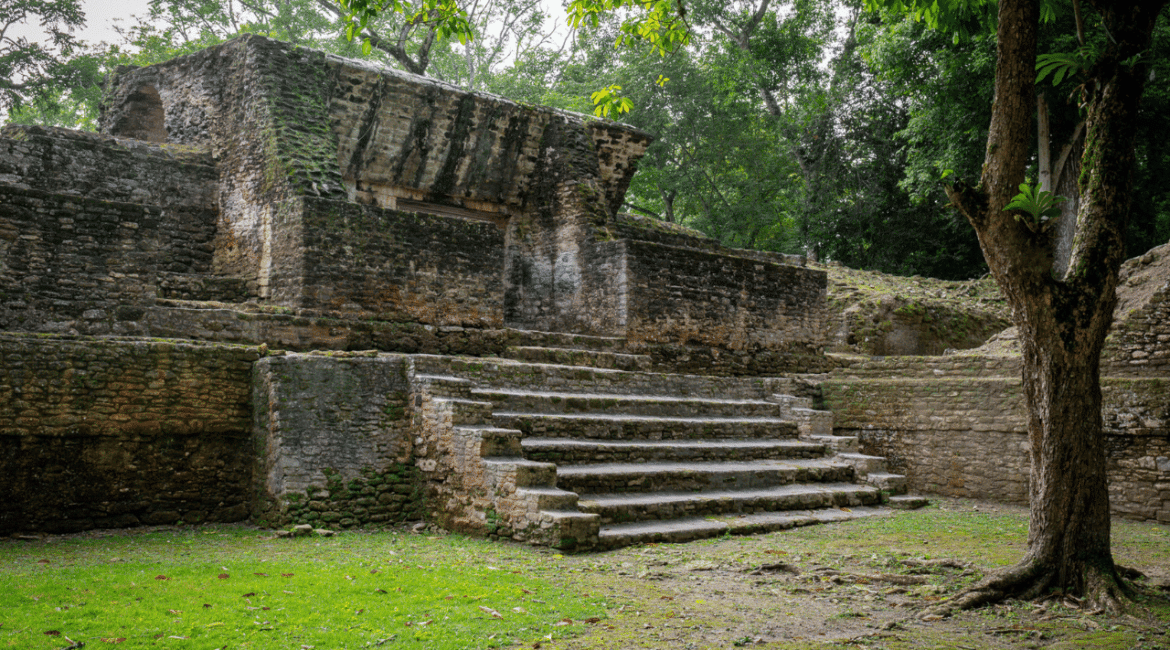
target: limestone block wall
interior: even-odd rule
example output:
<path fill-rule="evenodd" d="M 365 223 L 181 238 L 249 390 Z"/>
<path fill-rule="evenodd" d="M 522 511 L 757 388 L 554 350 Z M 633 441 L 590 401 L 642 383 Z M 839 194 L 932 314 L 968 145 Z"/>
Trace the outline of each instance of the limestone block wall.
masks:
<path fill-rule="evenodd" d="M 0 534 L 29 530 L 60 532 L 141 524 L 240 520 L 248 517 L 252 459 L 251 434 L 251 366 L 261 353 L 255 347 L 136 341 L 64 339 L 0 334 L 0 500 Z"/>
<path fill-rule="evenodd" d="M 117 328 L 115 310 L 122 306 L 152 304 L 160 284 L 184 277 L 210 273 L 216 229 L 214 207 L 216 175 L 208 154 L 188 148 L 160 146 L 59 129 L 9 126 L 0 131 L 0 258 L 0 330 L 67 331 L 78 328 L 78 320 L 103 321 L 89 330 L 99 332 L 130 333 Z"/>
<path fill-rule="evenodd" d="M 270 523 L 314 523 L 318 525 L 349 526 L 390 522 L 421 516 L 418 487 L 412 464 L 413 442 L 406 413 L 408 389 L 406 361 L 402 357 L 339 353 L 268 356 L 256 364 L 252 398 L 255 438 L 256 516 Z"/>
<path fill-rule="evenodd" d="M 559 117 L 550 121 L 542 141 L 543 150 L 535 174 L 540 184 L 534 188 L 530 211 L 510 217 L 507 227 L 505 323 L 516 328 L 609 335 L 622 335 L 626 323 L 625 250 L 609 229 L 612 217 L 601 175 L 601 167 L 590 130 L 578 120 Z"/>
<path fill-rule="evenodd" d="M 835 413 L 835 430 L 844 435 L 859 435 L 863 452 L 888 457 L 891 471 L 906 474 L 912 489 L 944 495 L 1027 503 L 1028 493 L 1028 444 L 1018 357 L 982 357 L 973 355 L 960 357 L 903 357 L 879 359 L 836 371 L 822 387 L 826 405 Z M 1116 514 L 1136 519 L 1170 522 L 1170 399 L 1166 394 L 1167 379 L 1106 377 L 1102 381 L 1111 506 Z"/>
<path fill-rule="evenodd" d="M 502 327 L 503 323 L 504 281 L 504 232 L 493 223 L 391 210 L 337 201 L 308 198 L 304 200 L 304 272 L 302 305 L 325 310 L 362 311 L 376 315 L 381 320 L 418 322 L 446 326 Z"/>
<path fill-rule="evenodd" d="M 755 349 L 819 352 L 826 340 L 827 314 L 825 305 L 826 277 L 822 271 L 643 241 L 630 240 L 626 242 L 627 261 L 626 279 L 628 307 L 627 337 L 634 342 L 664 343 L 669 342 L 719 346 L 734 350 Z"/>

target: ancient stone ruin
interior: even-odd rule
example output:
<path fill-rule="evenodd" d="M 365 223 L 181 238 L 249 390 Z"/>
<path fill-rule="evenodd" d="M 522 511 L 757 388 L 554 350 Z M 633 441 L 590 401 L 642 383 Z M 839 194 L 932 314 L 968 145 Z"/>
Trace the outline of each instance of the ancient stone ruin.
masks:
<path fill-rule="evenodd" d="M 1004 457 L 997 475 L 983 445 L 1019 450 L 1018 395 L 1006 361 L 984 355 L 874 358 L 824 354 L 838 321 L 826 300 L 826 272 L 789 256 L 727 249 L 685 230 L 619 213 L 628 182 L 651 136 L 622 125 L 461 90 L 435 81 L 250 35 L 158 66 L 118 70 L 102 103 L 101 134 L 8 125 L 0 136 L 0 533 L 251 519 L 269 525 L 369 526 L 424 519 L 449 529 L 578 549 L 776 529 L 867 514 L 883 504 L 918 505 L 905 488 L 1019 500 L 1020 459 Z M 1164 397 L 1147 383 L 1152 364 L 1136 367 L 1112 400 L 1115 508 L 1133 517 L 1164 520 L 1170 515 Z M 1160 336 L 1143 329 L 1113 348 L 1162 360 Z M 997 395 L 945 420 L 918 406 L 958 409 L 966 396 Z M 878 450 L 909 476 L 890 474 Z"/>

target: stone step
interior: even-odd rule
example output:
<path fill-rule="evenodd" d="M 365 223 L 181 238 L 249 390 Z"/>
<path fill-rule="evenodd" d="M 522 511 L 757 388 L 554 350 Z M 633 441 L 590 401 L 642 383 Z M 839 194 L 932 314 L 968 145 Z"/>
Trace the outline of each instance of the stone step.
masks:
<path fill-rule="evenodd" d="M 506 349 L 505 356 L 512 359 L 532 363 L 573 366 L 630 371 L 648 371 L 652 366 L 651 356 L 620 353 L 611 351 L 603 351 L 550 347 L 514 346 Z"/>
<path fill-rule="evenodd" d="M 583 494 L 609 494 L 657 492 L 688 492 L 740 490 L 758 490 L 800 483 L 841 483 L 854 481 L 854 469 L 847 464 L 824 459 L 796 459 L 785 461 L 770 460 L 741 462 L 645 463 L 618 463 L 558 466 L 556 481 L 559 488 Z"/>
<path fill-rule="evenodd" d="M 811 435 L 806 437 L 810 441 L 825 444 L 838 453 L 856 453 L 859 448 L 859 439 L 855 436 L 817 435 Z"/>
<path fill-rule="evenodd" d="M 888 495 L 902 495 L 906 493 L 907 487 L 907 478 L 903 475 L 881 472 L 870 472 L 865 478 L 866 483 L 874 486 L 881 490 Z"/>
<path fill-rule="evenodd" d="M 491 402 L 458 398 L 436 397 L 434 401 L 437 407 L 446 406 L 451 409 L 452 417 L 451 425 L 459 426 L 469 425 L 473 426 L 486 424 L 491 422 L 493 417 Z"/>
<path fill-rule="evenodd" d="M 549 332 L 534 330 L 526 330 L 510 329 L 507 333 L 508 339 L 511 345 L 520 346 L 568 348 L 585 350 L 608 351 L 619 351 L 625 347 L 627 340 L 623 337 L 610 337 L 558 332 Z"/>
<path fill-rule="evenodd" d="M 610 369 L 526 362 L 511 359 L 476 357 L 456 357 L 432 355 L 411 355 L 416 371 L 423 374 L 456 376 L 468 379 L 482 386 L 490 386 L 504 389 L 637 395 L 665 395 L 681 397 L 764 399 L 769 395 L 767 378 L 753 377 L 724 377 L 638 372 Z"/>
<path fill-rule="evenodd" d="M 802 437 L 819 436 L 831 436 L 833 432 L 834 417 L 832 412 L 807 408 L 793 408 L 790 414 L 799 424 L 800 433 Z"/>
<path fill-rule="evenodd" d="M 678 543 L 730 534 L 757 534 L 816 524 L 842 521 L 881 514 L 881 510 L 866 505 L 850 508 L 830 508 L 814 510 L 794 510 L 778 512 L 768 512 L 731 516 L 717 516 L 607 525 L 600 528 L 599 535 L 600 548 L 609 549 L 644 543 Z"/>
<path fill-rule="evenodd" d="M 600 514 L 602 524 L 674 519 L 712 515 L 745 514 L 777 511 L 877 505 L 881 500 L 880 491 L 873 487 L 847 483 L 828 483 L 813 485 L 785 485 L 765 489 L 713 491 L 690 493 L 669 492 L 626 494 L 581 494 L 578 501 L 581 511 Z"/>
<path fill-rule="evenodd" d="M 516 489 L 516 497 L 521 500 L 528 500 L 534 502 L 538 511 L 562 511 L 581 512 L 578 508 L 579 500 L 578 494 L 553 487 L 521 487 Z"/>
<path fill-rule="evenodd" d="M 474 386 L 473 382 L 467 379 L 448 375 L 416 374 L 414 378 L 414 383 L 434 395 L 444 397 L 459 398 L 467 400 L 471 400 L 471 391 Z"/>
<path fill-rule="evenodd" d="M 929 501 L 924 497 L 912 495 L 895 495 L 888 498 L 888 505 L 893 508 L 900 509 L 917 509 L 928 505 Z"/>
<path fill-rule="evenodd" d="M 521 443 L 522 433 L 518 430 L 484 425 L 465 425 L 453 427 L 454 433 L 458 436 L 470 441 L 479 440 L 479 456 L 484 457 L 498 456 L 503 457 L 524 457 L 523 450 Z M 540 462 L 540 459 L 528 459 Z"/>
<path fill-rule="evenodd" d="M 700 398 L 657 395 L 624 395 L 618 394 L 554 392 L 482 388 L 471 391 L 473 398 L 494 403 L 496 411 L 539 414 L 573 414 L 592 413 L 676 417 L 699 416 L 749 417 L 782 417 L 782 406 L 765 400 Z"/>
<path fill-rule="evenodd" d="M 523 458 L 495 457 L 488 457 L 483 459 L 485 472 L 501 475 L 514 475 L 514 484 L 517 488 L 554 489 L 557 483 L 557 468 L 555 464 L 531 461 Z M 559 506 L 550 506 L 554 509 L 559 509 Z M 541 504 L 541 510 L 547 507 Z"/>
<path fill-rule="evenodd" d="M 811 409 L 812 404 L 812 400 L 808 398 L 798 397 L 791 395 L 774 393 L 766 397 L 767 400 L 785 406 L 787 410 L 796 409 L 796 408 Z"/>
<path fill-rule="evenodd" d="M 645 440 L 633 439 L 605 440 L 562 438 L 542 438 L 526 437 L 521 441 L 524 456 L 533 460 L 558 463 L 561 467 L 575 464 L 624 462 L 629 463 L 662 462 L 731 461 L 807 458 L 823 458 L 828 452 L 826 445 L 797 440 L 784 439 L 776 440 Z"/>
<path fill-rule="evenodd" d="M 858 478 L 864 479 L 871 473 L 884 473 L 886 470 L 886 459 L 883 457 L 867 455 L 859 453 L 838 453 L 835 458 L 842 462 L 848 463 L 854 467 Z"/>
<path fill-rule="evenodd" d="M 797 437 L 797 423 L 781 419 L 768 417 L 751 418 L 718 416 L 712 417 L 677 417 L 593 414 L 542 414 L 495 411 L 493 421 L 497 426 L 520 429 L 526 437 L 601 440 L 791 440 Z M 825 444 L 818 441 L 809 441 L 815 444 Z"/>

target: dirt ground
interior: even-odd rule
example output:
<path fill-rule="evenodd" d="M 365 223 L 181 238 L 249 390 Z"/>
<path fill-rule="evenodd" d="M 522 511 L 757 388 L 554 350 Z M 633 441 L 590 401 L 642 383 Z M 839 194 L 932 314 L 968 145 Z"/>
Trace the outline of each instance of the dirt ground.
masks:
<path fill-rule="evenodd" d="M 933 620 L 921 620 L 922 610 L 1020 556 L 1023 543 L 996 544 L 994 528 L 947 536 L 928 530 L 915 535 L 915 520 L 907 520 L 903 536 L 889 536 L 890 521 L 851 531 L 848 526 L 830 525 L 753 537 L 731 538 L 677 545 L 649 545 L 593 555 L 569 556 L 568 585 L 606 595 L 623 604 L 610 611 L 610 617 L 576 639 L 544 643 L 544 648 L 668 648 L 678 650 L 743 647 L 960 648 L 1170 648 L 1170 536 L 1165 526 L 1122 522 L 1117 527 L 1137 530 L 1135 541 L 1114 532 L 1117 562 L 1139 569 L 1148 576 L 1141 587 L 1153 608 L 1139 606 L 1129 615 L 1113 618 L 1084 611 L 1073 600 L 1056 598 L 1044 603 L 1013 602 Z M 937 499 L 931 510 L 939 516 L 985 514 L 988 525 L 1026 528 L 1027 509 L 981 502 Z M 893 517 L 922 517 L 898 512 Z M 972 535 L 984 539 L 972 547 Z"/>

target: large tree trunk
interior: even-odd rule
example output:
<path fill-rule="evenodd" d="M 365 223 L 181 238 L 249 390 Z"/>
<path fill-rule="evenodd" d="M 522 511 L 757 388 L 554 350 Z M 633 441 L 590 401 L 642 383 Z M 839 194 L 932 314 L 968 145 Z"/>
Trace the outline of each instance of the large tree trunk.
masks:
<path fill-rule="evenodd" d="M 1114 39 L 1092 71 L 1095 93 L 1090 103 L 1080 185 L 1081 202 L 1076 225 L 1076 235 L 1067 270 L 1059 274 L 1054 267 L 1054 227 L 1030 223 L 1019 213 L 1002 211 L 1022 183 L 1029 158 L 1030 131 L 1035 99 L 1033 83 L 1038 2 L 1026 0 L 1000 0 L 996 97 L 983 176 L 979 188 L 960 186 L 948 190 L 953 202 L 973 224 L 992 273 L 1011 305 L 1022 347 L 1024 387 L 1030 444 L 1030 524 L 1027 554 L 1017 565 L 956 596 L 947 606 L 968 607 L 1007 597 L 1036 597 L 1053 591 L 1084 596 L 1091 606 L 1117 610 L 1123 589 L 1110 550 L 1110 521 L 1099 378 L 1099 358 L 1115 307 L 1118 270 L 1124 256 L 1123 234 L 1129 210 L 1128 193 L 1133 165 L 1134 124 L 1146 73 L 1145 66 L 1122 63 L 1148 48 L 1156 16 L 1165 2 L 1100 1 L 1095 4 Z"/>

